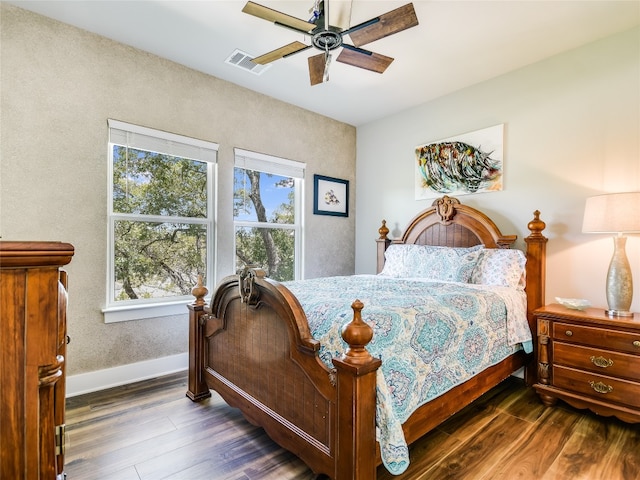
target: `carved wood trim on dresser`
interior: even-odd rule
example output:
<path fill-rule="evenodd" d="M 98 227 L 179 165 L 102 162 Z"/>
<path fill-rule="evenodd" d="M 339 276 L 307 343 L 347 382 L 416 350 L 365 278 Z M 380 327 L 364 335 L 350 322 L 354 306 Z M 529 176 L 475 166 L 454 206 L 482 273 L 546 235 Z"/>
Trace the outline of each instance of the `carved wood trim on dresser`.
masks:
<path fill-rule="evenodd" d="M 67 276 L 60 268 L 70 262 L 75 248 L 68 243 L 54 242 L 18 242 L 0 241 L 0 432 L 0 478 L 15 479 L 64 480 L 64 434 L 66 330 Z"/>
<path fill-rule="evenodd" d="M 561 305 L 551 304 L 534 311 L 537 323 L 538 357 L 538 380 L 534 387 L 545 405 L 550 406 L 560 399 L 577 408 L 588 409 L 602 416 L 614 416 L 626 422 L 640 423 L 640 313 L 628 318 L 606 316 L 603 308 L 589 308 L 583 311 L 569 309 Z"/>

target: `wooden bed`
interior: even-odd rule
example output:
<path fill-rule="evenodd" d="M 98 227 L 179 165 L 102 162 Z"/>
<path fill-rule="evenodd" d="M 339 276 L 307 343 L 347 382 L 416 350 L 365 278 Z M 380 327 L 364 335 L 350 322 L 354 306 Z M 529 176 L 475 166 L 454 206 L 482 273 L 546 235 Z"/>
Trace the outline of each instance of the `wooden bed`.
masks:
<path fill-rule="evenodd" d="M 228 404 L 241 410 L 248 421 L 263 428 L 274 441 L 298 456 L 317 474 L 324 474 L 335 480 L 372 480 L 381 461 L 375 426 L 376 394 L 376 372 L 382 361 L 371 356 L 366 348 L 372 337 L 372 330 L 361 318 L 362 303 L 353 300 L 354 319 L 343 328 L 343 337 L 349 347 L 341 358 L 332 360 L 335 367 L 332 371 L 318 358 L 319 342 L 311 336 L 306 317 L 298 301 L 286 287 L 267 278 L 261 270 L 246 269 L 237 275 L 227 277 L 219 284 L 209 306 L 205 305 L 206 287 L 194 287 L 195 302 L 189 306 L 190 316 L 188 398 L 197 401 L 210 396 L 210 389 L 215 389 Z M 487 215 L 446 196 L 433 202 L 432 206 L 415 217 L 397 243 L 462 247 L 484 244 L 486 248 L 510 248 L 516 240 L 516 235 L 503 235 Z M 526 383 L 532 384 L 534 371 L 533 356 L 520 351 L 421 407 L 403 425 L 406 442 L 410 444 L 524 366 Z M 544 291 L 546 238 L 541 234 L 545 226 L 537 210 L 528 225 L 531 234 L 526 238 L 526 288 L 528 321 L 535 339 L 535 328 L 532 311 L 544 304 Z M 385 250 L 393 242 L 387 238 L 388 231 L 383 220 L 377 245 L 378 274 L 383 268 Z"/>

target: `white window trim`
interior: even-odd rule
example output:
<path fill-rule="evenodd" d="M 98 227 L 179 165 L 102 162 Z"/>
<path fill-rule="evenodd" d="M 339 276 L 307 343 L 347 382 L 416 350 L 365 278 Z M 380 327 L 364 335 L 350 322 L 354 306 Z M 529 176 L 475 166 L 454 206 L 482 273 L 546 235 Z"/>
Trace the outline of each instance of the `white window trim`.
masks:
<path fill-rule="evenodd" d="M 234 150 L 234 166 L 250 170 L 255 170 L 268 173 L 300 179 L 304 179 L 306 163 L 285 159 L 269 155 L 236 148 Z"/>
<path fill-rule="evenodd" d="M 207 161 L 208 193 L 207 218 L 203 219 L 188 218 L 188 223 L 201 223 L 206 225 L 209 250 L 207 254 L 207 287 L 210 292 L 215 284 L 215 258 L 216 254 L 215 241 L 216 207 L 215 186 L 217 175 L 217 153 L 219 144 L 109 119 L 108 166 L 108 234 L 106 302 L 102 311 L 105 323 L 109 323 L 177 315 L 187 313 L 186 305 L 194 301 L 192 296 L 179 296 L 139 301 L 127 301 L 113 302 L 114 256 L 114 242 L 113 235 L 115 221 L 130 218 L 140 218 L 136 215 L 126 214 L 113 214 L 113 144 L 126 145 L 136 148 L 201 161 Z M 181 217 L 162 216 L 158 217 L 145 216 L 145 220 L 158 220 L 166 222 L 180 222 L 186 220 Z"/>
<path fill-rule="evenodd" d="M 295 224 L 291 225 L 234 220 L 234 235 L 233 250 L 235 259 L 235 228 L 239 226 L 244 227 L 291 229 L 295 231 L 295 259 L 294 274 L 296 280 L 304 278 L 304 197 L 304 183 L 306 163 L 282 158 L 238 148 L 234 148 L 234 167 L 252 170 L 294 178 L 294 182 L 296 193 L 294 202 Z"/>

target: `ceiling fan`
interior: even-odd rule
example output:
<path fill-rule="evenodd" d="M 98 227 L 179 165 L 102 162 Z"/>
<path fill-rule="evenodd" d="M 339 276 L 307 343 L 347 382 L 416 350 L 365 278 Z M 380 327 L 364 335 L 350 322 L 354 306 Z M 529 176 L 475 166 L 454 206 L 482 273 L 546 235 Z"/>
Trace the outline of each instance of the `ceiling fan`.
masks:
<path fill-rule="evenodd" d="M 266 64 L 314 47 L 323 52 L 308 58 L 310 84 L 315 85 L 328 81 L 329 68 L 332 57 L 331 52 L 337 48 L 343 47 L 336 60 L 340 62 L 382 74 L 394 59 L 389 57 L 366 50 L 359 47 L 419 24 L 412 2 L 403 6 L 344 30 L 329 24 L 329 0 L 315 0 L 312 18 L 307 21 L 288 15 L 250 1 L 245 6 L 242 11 L 312 37 L 310 45 L 296 41 L 253 59 L 253 63 Z M 353 45 L 344 42 L 347 34 Z"/>

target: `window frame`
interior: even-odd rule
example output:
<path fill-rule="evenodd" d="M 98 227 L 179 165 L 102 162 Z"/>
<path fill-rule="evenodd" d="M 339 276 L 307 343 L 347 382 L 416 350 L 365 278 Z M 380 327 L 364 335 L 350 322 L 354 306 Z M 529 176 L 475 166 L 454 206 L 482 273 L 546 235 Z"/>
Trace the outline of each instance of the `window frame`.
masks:
<path fill-rule="evenodd" d="M 189 137 L 109 119 L 108 124 L 109 130 L 108 151 L 107 252 L 107 268 L 106 301 L 103 310 L 105 324 L 109 323 L 182 314 L 186 312 L 185 306 L 194 299 L 189 295 L 159 298 L 115 301 L 115 225 L 117 221 L 130 221 L 172 223 L 200 224 L 205 226 L 207 238 L 206 275 L 206 286 L 210 292 L 215 284 L 215 254 L 216 210 L 215 183 L 217 175 L 217 156 L 218 144 Z M 114 195 L 113 173 L 114 175 L 113 154 L 115 145 L 204 162 L 207 164 L 207 214 L 205 218 L 121 213 L 116 213 L 113 209 Z"/>
<path fill-rule="evenodd" d="M 304 279 L 304 189 L 306 164 L 302 162 L 291 160 L 238 148 L 234 148 L 234 173 L 236 168 L 258 171 L 263 173 L 289 177 L 294 179 L 294 224 L 286 224 L 233 219 L 233 244 L 234 266 L 236 263 L 236 227 L 260 228 L 294 230 L 294 280 Z"/>

